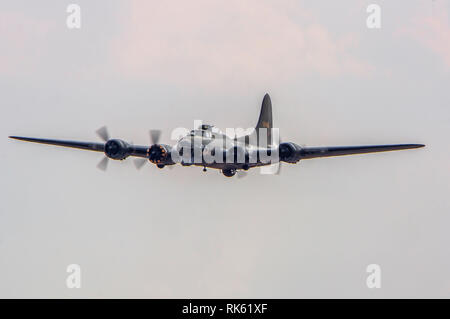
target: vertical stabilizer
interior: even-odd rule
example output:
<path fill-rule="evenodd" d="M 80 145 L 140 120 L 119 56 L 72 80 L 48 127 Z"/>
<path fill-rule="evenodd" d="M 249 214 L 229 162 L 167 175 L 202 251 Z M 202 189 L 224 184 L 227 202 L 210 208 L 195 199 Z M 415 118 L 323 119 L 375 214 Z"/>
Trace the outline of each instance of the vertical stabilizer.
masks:
<path fill-rule="evenodd" d="M 260 113 L 258 121 L 255 130 L 257 134 L 258 138 L 258 144 L 259 142 L 259 129 L 261 128 L 265 128 L 267 132 L 267 144 L 270 145 L 272 144 L 272 137 L 271 130 L 273 126 L 272 117 L 272 107 L 271 100 L 269 94 L 265 94 L 264 98 L 263 99 Z"/>

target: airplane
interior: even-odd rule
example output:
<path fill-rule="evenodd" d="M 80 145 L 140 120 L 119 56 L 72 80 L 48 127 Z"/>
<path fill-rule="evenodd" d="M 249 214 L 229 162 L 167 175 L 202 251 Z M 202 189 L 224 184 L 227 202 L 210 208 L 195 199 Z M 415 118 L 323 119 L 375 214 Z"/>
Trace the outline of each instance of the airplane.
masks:
<path fill-rule="evenodd" d="M 311 147 L 301 146 L 292 142 L 280 142 L 276 138 L 277 130 L 273 128 L 272 113 L 272 105 L 270 97 L 267 93 L 263 99 L 258 121 L 252 133 L 239 137 L 232 138 L 216 129 L 211 125 L 204 124 L 182 136 L 174 146 L 158 143 L 162 132 L 158 130 L 150 130 L 151 146 L 144 146 L 134 145 L 121 139 L 111 139 L 106 126 L 96 131 L 104 143 L 49 139 L 13 136 L 8 137 L 12 139 L 30 142 L 60 146 L 105 153 L 105 156 L 96 167 L 106 171 L 109 159 L 116 160 L 123 160 L 129 157 L 136 157 L 135 164 L 137 168 L 141 168 L 148 160 L 159 168 L 170 167 L 178 163 L 184 166 L 194 165 L 203 167 L 204 172 L 207 168 L 218 169 L 227 177 L 233 177 L 238 171 L 243 173 L 252 168 L 281 163 L 282 162 L 294 164 L 302 160 L 316 158 L 390 151 L 420 148 L 426 146 L 421 144 L 366 145 L 360 146 L 339 146 Z"/>

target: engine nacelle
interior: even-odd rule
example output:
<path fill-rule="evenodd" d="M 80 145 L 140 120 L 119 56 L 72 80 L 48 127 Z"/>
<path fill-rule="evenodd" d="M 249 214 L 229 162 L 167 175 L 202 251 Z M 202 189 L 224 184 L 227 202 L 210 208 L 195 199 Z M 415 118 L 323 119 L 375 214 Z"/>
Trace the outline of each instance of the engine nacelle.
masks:
<path fill-rule="evenodd" d="M 290 142 L 285 142 L 287 143 L 281 143 L 279 146 L 279 157 L 280 161 L 288 162 L 289 163 L 295 163 L 299 161 L 301 156 L 301 147 L 298 145 L 294 143 Z"/>
<path fill-rule="evenodd" d="M 127 158 L 130 154 L 131 150 L 131 145 L 122 140 L 118 139 L 111 139 L 106 142 L 104 150 L 106 156 L 109 158 L 116 160 L 123 160 Z"/>

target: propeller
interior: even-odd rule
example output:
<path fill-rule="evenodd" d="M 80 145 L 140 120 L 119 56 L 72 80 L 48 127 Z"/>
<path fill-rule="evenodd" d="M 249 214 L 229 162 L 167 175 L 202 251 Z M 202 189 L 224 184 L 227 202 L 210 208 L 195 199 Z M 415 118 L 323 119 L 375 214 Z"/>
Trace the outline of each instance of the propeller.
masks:
<path fill-rule="evenodd" d="M 161 134 L 161 130 L 151 130 L 149 131 L 150 137 L 152 144 L 158 144 Z"/>
<path fill-rule="evenodd" d="M 108 130 L 106 126 L 103 126 L 96 131 L 97 135 L 104 141 L 106 142 L 109 140 L 110 136 Z M 97 168 L 103 171 L 106 171 L 107 169 L 108 164 L 109 160 L 108 157 L 104 156 L 102 160 L 97 164 Z"/>
<path fill-rule="evenodd" d="M 140 170 L 145 164 L 147 161 L 147 159 L 143 158 L 135 158 L 137 159 L 133 159 L 135 160 L 133 161 L 136 168 L 136 169 Z"/>
<path fill-rule="evenodd" d="M 249 174 L 247 172 L 242 170 L 238 170 L 237 173 L 237 177 L 240 179 L 245 177 Z"/>
<path fill-rule="evenodd" d="M 157 130 L 155 129 L 149 131 L 150 140 L 152 145 L 157 144 L 158 144 L 161 136 L 161 130 Z M 139 170 L 144 166 L 148 159 L 140 158 L 138 158 L 134 160 L 134 164 L 137 170 L 138 169 Z M 168 165 L 167 167 L 171 169 L 173 169 L 173 166 L 175 165 Z"/>
<path fill-rule="evenodd" d="M 102 126 L 104 127 L 99 128 L 96 132 L 99 137 L 104 141 L 107 142 L 110 138 L 110 134 L 109 136 L 108 130 L 106 126 Z"/>
<path fill-rule="evenodd" d="M 103 171 L 106 171 L 108 164 L 109 160 L 105 155 L 104 158 L 97 164 L 97 168 Z"/>
<path fill-rule="evenodd" d="M 106 155 L 102 159 L 97 165 L 100 170 L 105 171 L 107 170 L 109 159 L 111 158 L 120 160 L 121 159 L 125 159 L 128 155 L 122 158 L 114 157 L 116 152 L 122 147 L 129 144 L 123 141 L 119 140 L 116 141 L 110 140 L 110 136 L 108 128 L 105 125 L 96 131 L 97 135 L 105 142 L 104 149 Z"/>
<path fill-rule="evenodd" d="M 283 166 L 281 161 L 279 162 L 278 163 L 278 168 L 275 174 L 278 175 L 282 174 L 281 173 L 282 167 Z"/>
<path fill-rule="evenodd" d="M 149 132 L 150 140 L 152 144 L 158 144 L 161 134 L 161 130 L 150 130 Z M 134 160 L 134 164 L 136 168 L 136 169 L 140 170 L 145 164 L 147 161 L 147 159 L 145 158 L 138 158 Z"/>

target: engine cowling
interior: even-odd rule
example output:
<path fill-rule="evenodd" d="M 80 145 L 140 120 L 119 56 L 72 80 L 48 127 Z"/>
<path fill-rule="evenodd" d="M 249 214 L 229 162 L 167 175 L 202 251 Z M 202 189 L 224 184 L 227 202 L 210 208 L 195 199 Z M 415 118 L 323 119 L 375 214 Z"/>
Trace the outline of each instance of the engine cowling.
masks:
<path fill-rule="evenodd" d="M 127 158 L 130 154 L 131 150 L 130 148 L 131 148 L 130 144 L 129 144 L 122 140 L 118 139 L 111 139 L 106 142 L 104 151 L 106 156 L 109 158 L 116 160 L 123 160 Z"/>
<path fill-rule="evenodd" d="M 166 164 L 173 163 L 171 157 L 171 148 L 169 145 L 159 144 L 154 144 L 149 148 L 147 153 L 149 161 L 155 164 Z"/>
<path fill-rule="evenodd" d="M 298 145 L 294 143 L 290 142 L 285 142 L 287 143 L 281 143 L 279 146 L 279 157 L 280 161 L 288 162 L 289 163 L 295 163 L 299 161 L 301 156 L 301 147 Z"/>

